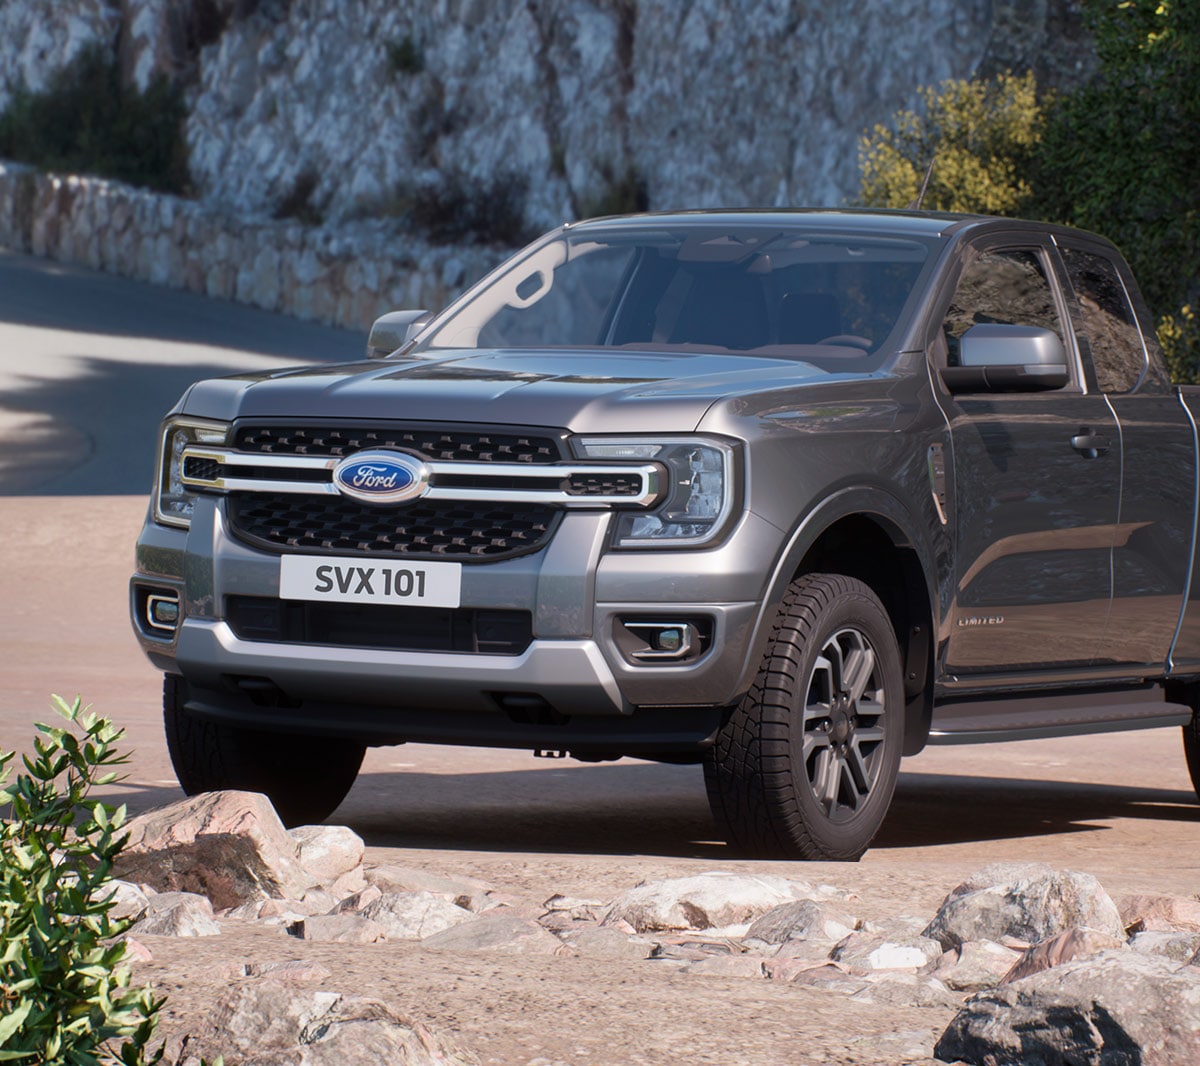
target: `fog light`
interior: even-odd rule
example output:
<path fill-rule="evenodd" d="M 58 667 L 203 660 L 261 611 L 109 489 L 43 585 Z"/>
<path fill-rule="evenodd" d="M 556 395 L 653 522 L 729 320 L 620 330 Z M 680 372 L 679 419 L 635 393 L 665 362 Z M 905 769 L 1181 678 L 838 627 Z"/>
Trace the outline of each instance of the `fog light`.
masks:
<path fill-rule="evenodd" d="M 682 629 L 670 628 L 656 631 L 650 634 L 652 647 L 656 650 L 671 654 L 678 653 L 685 645 L 685 634 Z"/>
<path fill-rule="evenodd" d="M 626 658 L 635 663 L 648 662 L 680 662 L 697 658 L 702 652 L 706 643 L 696 623 L 689 621 L 667 621 L 632 619 L 621 619 L 618 625 L 617 642 Z"/>
<path fill-rule="evenodd" d="M 162 632 L 174 632 L 177 626 L 179 618 L 179 604 L 177 596 L 170 594 L 166 595 L 154 593 L 147 595 L 145 603 L 145 617 L 150 628 Z"/>

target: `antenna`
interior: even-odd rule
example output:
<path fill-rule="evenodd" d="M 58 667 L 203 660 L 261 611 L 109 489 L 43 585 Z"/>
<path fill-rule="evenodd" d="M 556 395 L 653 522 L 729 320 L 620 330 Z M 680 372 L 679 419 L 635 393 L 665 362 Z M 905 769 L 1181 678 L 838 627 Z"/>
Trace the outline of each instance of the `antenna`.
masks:
<path fill-rule="evenodd" d="M 916 200 L 912 202 L 908 205 L 908 210 L 920 210 L 929 184 L 934 167 L 935 157 L 931 157 L 927 168 Z"/>

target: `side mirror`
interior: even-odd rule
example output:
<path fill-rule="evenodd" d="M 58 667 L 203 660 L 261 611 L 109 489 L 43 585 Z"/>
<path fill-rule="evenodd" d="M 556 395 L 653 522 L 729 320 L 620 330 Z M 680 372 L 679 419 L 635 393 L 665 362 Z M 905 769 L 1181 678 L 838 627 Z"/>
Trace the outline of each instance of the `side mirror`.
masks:
<path fill-rule="evenodd" d="M 368 359 L 380 359 L 386 357 L 411 340 L 434 318 L 433 313 L 427 310 L 404 310 L 386 313 L 375 320 L 369 334 L 366 353 Z"/>
<path fill-rule="evenodd" d="M 942 372 L 943 381 L 952 393 L 964 392 L 1033 391 L 1055 389 L 1065 386 L 1070 379 L 1065 350 L 1059 337 L 1051 330 L 1039 327 L 992 323 L 982 323 L 971 327 L 960 337 L 959 366 L 945 368 Z"/>

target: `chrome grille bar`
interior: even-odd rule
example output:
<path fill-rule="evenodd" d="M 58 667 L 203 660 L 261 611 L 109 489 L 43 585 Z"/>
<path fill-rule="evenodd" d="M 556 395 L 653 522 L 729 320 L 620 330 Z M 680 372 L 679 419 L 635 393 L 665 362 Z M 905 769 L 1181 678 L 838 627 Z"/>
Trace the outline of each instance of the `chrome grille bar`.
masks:
<path fill-rule="evenodd" d="M 450 462 L 423 460 L 430 473 L 430 487 L 417 499 L 526 503 L 549 503 L 568 508 L 647 507 L 659 500 L 665 488 L 663 468 L 656 463 L 628 464 L 595 464 L 591 463 L 529 464 Z M 186 447 L 182 453 L 181 482 L 190 489 L 223 492 L 266 492 L 305 495 L 341 495 L 331 479 L 333 471 L 345 457 L 256 454 L 201 447 Z M 567 491 L 564 486 L 572 477 L 591 478 L 608 476 L 641 479 L 638 492 L 580 494 Z M 189 459 L 218 464 L 218 474 L 207 478 L 187 474 Z M 477 485 L 437 485 L 438 478 L 472 478 Z M 490 487 L 487 482 L 501 482 L 515 478 L 525 483 L 522 488 Z M 279 471 L 282 477 L 263 477 L 249 471 Z M 287 471 L 308 475 L 306 479 L 288 480 Z"/>

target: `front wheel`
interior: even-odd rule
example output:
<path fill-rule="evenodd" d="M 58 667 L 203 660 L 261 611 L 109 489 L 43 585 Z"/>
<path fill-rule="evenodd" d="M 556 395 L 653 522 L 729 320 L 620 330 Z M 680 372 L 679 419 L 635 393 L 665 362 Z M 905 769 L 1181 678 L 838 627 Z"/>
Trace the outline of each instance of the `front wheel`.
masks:
<path fill-rule="evenodd" d="M 336 810 L 353 785 L 365 753 L 365 744 L 345 739 L 271 732 L 250 729 L 193 715 L 185 709 L 186 682 L 172 675 L 165 675 L 163 695 L 164 723 L 168 751 L 181 787 L 187 795 L 228 789 L 266 793 L 285 826 L 320 823 Z"/>
<path fill-rule="evenodd" d="M 812 574 L 800 577 L 788 588 L 753 686 L 719 732 L 705 763 L 705 777 L 712 811 L 733 846 L 754 856 L 856 861 L 863 854 L 882 823 L 894 792 L 901 751 L 905 700 L 899 651 L 891 620 L 875 593 L 860 580 L 839 575 Z"/>

